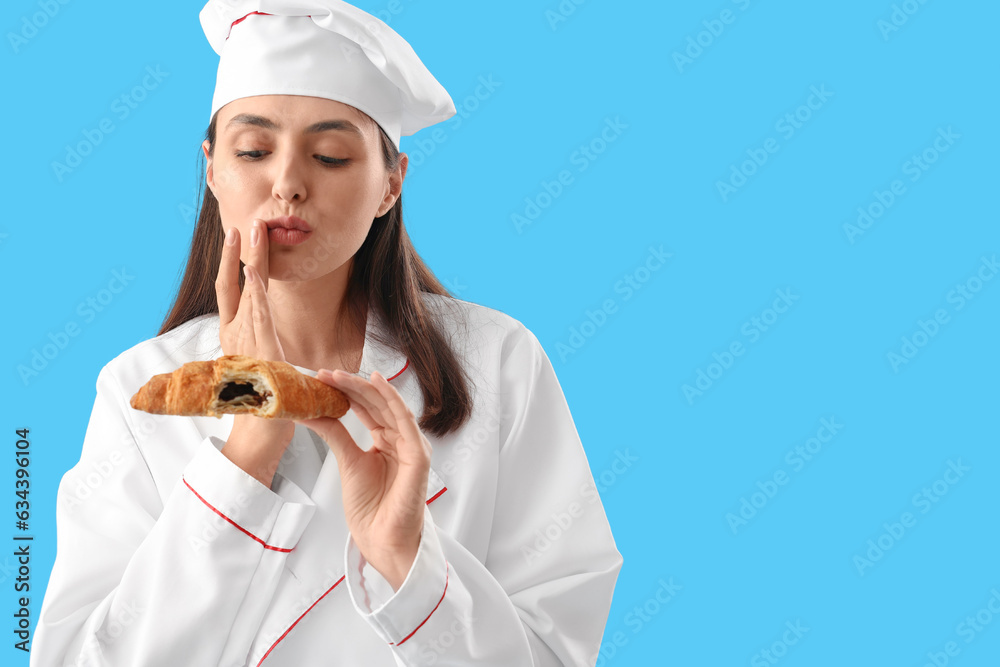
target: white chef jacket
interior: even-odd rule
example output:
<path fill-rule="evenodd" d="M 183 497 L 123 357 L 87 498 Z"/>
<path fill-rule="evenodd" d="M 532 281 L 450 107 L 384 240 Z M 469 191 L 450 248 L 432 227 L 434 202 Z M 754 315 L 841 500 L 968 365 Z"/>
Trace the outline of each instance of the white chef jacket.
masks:
<path fill-rule="evenodd" d="M 475 408 L 469 422 L 443 438 L 426 434 L 432 446 L 424 526 L 415 563 L 397 592 L 364 560 L 346 529 L 336 458 L 314 432 L 298 424 L 269 490 L 220 453 L 233 418 L 159 416 L 133 410 L 128 400 L 152 375 L 170 372 L 185 362 L 219 357 L 218 315 L 205 315 L 122 353 L 103 368 L 79 463 L 64 475 L 57 496 L 58 553 L 37 625 L 30 663 L 33 667 L 70 665 L 143 666 L 483 665 L 505 667 L 595 664 L 621 560 L 568 407 L 550 362 L 535 336 L 513 317 L 479 305 L 428 294 L 424 302 L 438 314 L 470 378 Z M 371 337 L 383 325 L 370 308 L 359 375 L 366 377 L 376 370 L 389 380 L 417 416 L 424 405 L 417 378 L 404 356 Z M 358 445 L 367 450 L 373 440 L 351 411 L 342 420 Z"/>

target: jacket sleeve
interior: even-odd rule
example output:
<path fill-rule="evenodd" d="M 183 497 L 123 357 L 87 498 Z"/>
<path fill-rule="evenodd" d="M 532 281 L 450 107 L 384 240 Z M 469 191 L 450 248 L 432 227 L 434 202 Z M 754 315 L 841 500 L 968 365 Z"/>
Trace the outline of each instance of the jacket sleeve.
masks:
<path fill-rule="evenodd" d="M 220 453 L 221 440 L 206 437 L 164 502 L 138 447 L 124 394 L 107 366 L 97 380 L 97 395 L 78 464 L 66 473 L 59 486 L 57 502 L 57 554 L 38 621 L 30 663 L 33 667 L 76 666 L 136 667 L 158 665 L 244 665 L 251 642 L 276 585 L 288 552 L 293 548 L 315 509 L 305 493 L 279 477 L 270 491 Z"/>
<path fill-rule="evenodd" d="M 596 660 L 622 559 L 616 547 L 576 429 L 549 359 L 533 334 L 522 326 L 501 368 L 499 392 L 501 423 L 498 489 L 487 558 L 484 564 L 434 523 L 428 509 L 416 559 L 401 587 L 394 593 L 377 571 L 365 562 L 352 539 L 346 547 L 346 579 L 354 607 L 392 648 L 398 664 L 508 667 L 512 665 L 543 667 L 593 665 Z"/>

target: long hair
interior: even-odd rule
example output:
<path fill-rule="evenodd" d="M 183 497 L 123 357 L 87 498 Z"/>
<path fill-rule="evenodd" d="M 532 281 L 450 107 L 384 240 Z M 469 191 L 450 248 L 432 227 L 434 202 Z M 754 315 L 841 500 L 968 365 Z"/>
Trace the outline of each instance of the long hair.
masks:
<path fill-rule="evenodd" d="M 403 225 L 401 195 L 386 214 L 375 219 L 365 241 L 355 255 L 346 293 L 339 312 L 341 324 L 364 331 L 367 308 L 376 308 L 387 330 L 379 341 L 405 354 L 419 381 L 424 401 L 424 410 L 418 421 L 422 430 L 441 436 L 459 428 L 471 416 L 472 404 L 468 378 L 440 325 L 424 305 L 422 292 L 451 297 L 417 253 Z M 219 313 L 214 284 L 219 269 L 224 237 L 218 202 L 209 188 L 205 187 L 202 168 L 200 183 L 202 202 L 187 262 L 177 296 L 159 331 L 161 335 L 201 315 Z M 387 170 L 396 169 L 401 155 L 387 135 L 379 128 L 383 157 Z M 206 133 L 211 156 L 216 141 L 216 116 L 213 116 Z M 242 269 L 239 273 L 240 290 L 245 285 Z"/>

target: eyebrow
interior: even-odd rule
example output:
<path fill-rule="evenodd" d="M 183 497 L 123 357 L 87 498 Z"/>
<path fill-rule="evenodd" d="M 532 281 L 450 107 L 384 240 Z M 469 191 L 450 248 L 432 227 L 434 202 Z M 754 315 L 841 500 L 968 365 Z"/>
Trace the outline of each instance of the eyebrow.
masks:
<path fill-rule="evenodd" d="M 354 124 L 347 120 L 327 120 L 312 124 L 305 129 L 305 133 L 314 134 L 329 131 L 340 131 L 353 134 L 360 138 L 364 138 L 363 132 Z M 235 124 L 256 126 L 267 130 L 276 131 L 280 130 L 281 126 L 266 117 L 245 113 L 234 116 L 227 124 L 227 128 Z"/>

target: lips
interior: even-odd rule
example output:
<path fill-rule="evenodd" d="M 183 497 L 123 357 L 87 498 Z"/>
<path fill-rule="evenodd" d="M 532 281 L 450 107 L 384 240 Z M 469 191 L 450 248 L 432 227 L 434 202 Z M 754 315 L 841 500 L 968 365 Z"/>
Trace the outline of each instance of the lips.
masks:
<path fill-rule="evenodd" d="M 293 229 L 305 232 L 311 232 L 312 228 L 302 219 L 295 216 L 282 216 L 270 220 L 264 221 L 269 230 L 277 228 Z"/>
<path fill-rule="evenodd" d="M 279 245 L 294 246 L 302 243 L 308 239 L 312 232 L 311 227 L 302 219 L 295 216 L 282 216 L 265 222 L 268 232 L 268 242 Z"/>

